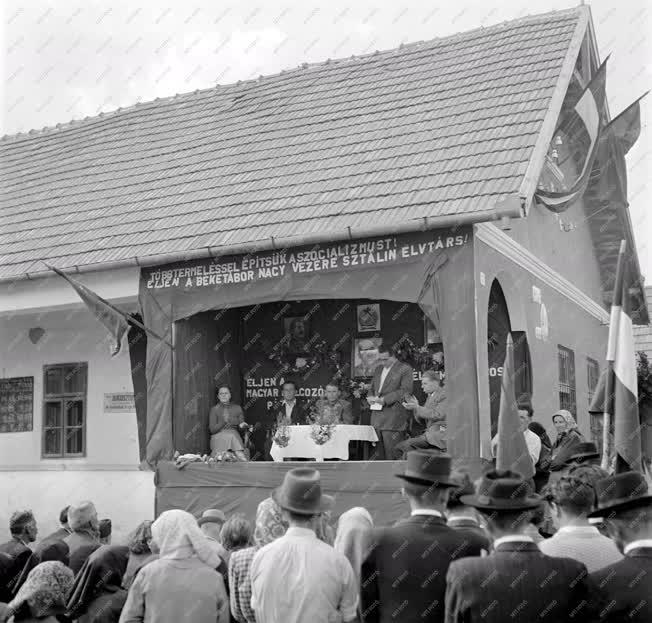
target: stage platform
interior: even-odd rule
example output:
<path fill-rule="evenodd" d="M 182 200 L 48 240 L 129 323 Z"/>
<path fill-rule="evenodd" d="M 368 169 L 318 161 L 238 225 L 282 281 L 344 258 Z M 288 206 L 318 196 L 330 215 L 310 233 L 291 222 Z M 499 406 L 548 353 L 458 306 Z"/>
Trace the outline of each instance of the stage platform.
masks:
<path fill-rule="evenodd" d="M 323 492 L 336 496 L 336 504 L 333 514 L 334 519 L 353 506 L 362 506 L 368 509 L 377 525 L 387 525 L 409 515 L 408 503 L 401 495 L 401 480 L 394 476 L 404 469 L 404 461 L 330 461 L 326 462 L 274 462 L 192 463 L 180 470 L 171 462 L 160 462 L 157 468 L 155 478 L 156 491 L 155 504 L 156 516 L 168 509 L 182 508 L 199 517 L 206 508 L 219 508 L 228 515 L 240 511 L 253 521 L 258 504 L 270 495 L 273 489 L 280 485 L 286 472 L 295 467 L 308 465 L 319 470 L 321 474 Z"/>

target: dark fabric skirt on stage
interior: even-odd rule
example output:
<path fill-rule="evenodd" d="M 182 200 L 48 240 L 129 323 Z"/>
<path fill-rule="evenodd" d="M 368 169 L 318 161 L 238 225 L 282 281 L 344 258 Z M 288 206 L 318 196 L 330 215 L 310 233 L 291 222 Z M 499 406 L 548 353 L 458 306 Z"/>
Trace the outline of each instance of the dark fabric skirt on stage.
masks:
<path fill-rule="evenodd" d="M 409 505 L 401 494 L 402 481 L 394 476 L 404 470 L 404 461 L 343 461 L 339 462 L 287 462 L 193 463 L 180 470 L 171 462 L 160 462 L 157 468 L 155 478 L 156 489 L 155 506 L 156 517 L 165 510 L 176 508 L 184 509 L 199 517 L 207 508 L 217 508 L 229 515 L 235 512 L 243 512 L 253 523 L 258 504 L 270 495 L 274 488 L 280 485 L 286 471 L 299 466 L 308 465 L 321 471 L 322 491 L 336 497 L 336 505 L 332 515 L 334 519 L 345 511 L 356 506 L 363 506 L 371 513 L 376 525 L 387 525 L 409 516 Z"/>

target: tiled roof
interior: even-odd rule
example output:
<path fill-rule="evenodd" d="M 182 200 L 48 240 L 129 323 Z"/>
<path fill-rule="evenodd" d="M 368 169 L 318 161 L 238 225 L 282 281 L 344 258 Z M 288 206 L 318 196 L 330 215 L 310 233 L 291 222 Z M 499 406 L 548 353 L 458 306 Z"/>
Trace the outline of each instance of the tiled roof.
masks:
<path fill-rule="evenodd" d="M 39 260 L 48 259 L 60 267 L 81 266 L 160 254 L 247 243 L 270 238 L 356 228 L 368 223 L 392 225 L 414 219 L 489 210 L 502 195 L 518 192 L 580 15 L 579 8 L 533 17 L 361 57 L 303 66 L 277 75 L 158 100 L 51 129 L 4 138 L 0 143 L 0 279 L 45 269 Z"/>

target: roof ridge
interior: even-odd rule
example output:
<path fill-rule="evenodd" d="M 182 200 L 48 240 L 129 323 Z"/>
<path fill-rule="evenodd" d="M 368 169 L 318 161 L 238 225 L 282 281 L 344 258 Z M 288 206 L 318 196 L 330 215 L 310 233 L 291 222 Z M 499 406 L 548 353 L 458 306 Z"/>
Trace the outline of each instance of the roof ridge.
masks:
<path fill-rule="evenodd" d="M 7 144 L 53 134 L 58 131 L 75 128 L 98 120 L 116 116 L 123 113 L 157 102 L 172 102 L 178 99 L 192 95 L 196 95 L 247 84 L 259 83 L 304 70 L 317 68 L 335 64 L 341 65 L 393 53 L 407 48 L 416 49 L 424 45 L 451 41 L 464 37 L 468 37 L 478 32 L 486 33 L 510 26 L 516 26 L 541 20 L 555 16 L 567 16 L 587 8 L 583 4 L 575 7 L 531 15 L 521 16 L 515 19 L 502 21 L 486 27 L 482 26 L 440 37 L 400 44 L 399 46 L 379 51 L 333 59 L 328 59 L 311 63 L 303 62 L 296 67 L 271 74 L 225 84 L 216 84 L 209 87 L 162 97 L 157 97 L 152 100 L 138 101 L 133 104 L 97 114 L 93 116 L 88 116 L 13 134 L 7 134 L 0 136 L 0 143 Z"/>

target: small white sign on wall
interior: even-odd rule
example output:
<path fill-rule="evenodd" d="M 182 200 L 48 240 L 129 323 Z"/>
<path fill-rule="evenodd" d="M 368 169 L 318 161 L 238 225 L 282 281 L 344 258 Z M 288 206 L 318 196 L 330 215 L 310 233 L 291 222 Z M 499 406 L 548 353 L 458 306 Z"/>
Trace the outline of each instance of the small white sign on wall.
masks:
<path fill-rule="evenodd" d="M 104 413 L 135 413 L 135 402 L 134 393 L 104 393 Z"/>

